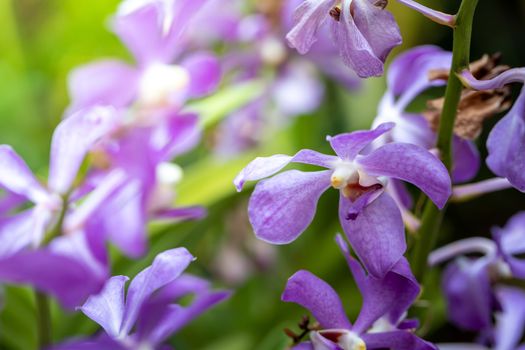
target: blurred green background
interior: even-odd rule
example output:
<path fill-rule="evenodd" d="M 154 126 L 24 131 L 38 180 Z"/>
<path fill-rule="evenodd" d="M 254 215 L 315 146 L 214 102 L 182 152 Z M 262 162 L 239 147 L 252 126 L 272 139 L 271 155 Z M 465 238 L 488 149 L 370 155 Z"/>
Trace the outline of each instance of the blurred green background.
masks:
<path fill-rule="evenodd" d="M 297 241 L 288 246 L 274 247 L 255 241 L 246 218 L 246 206 L 250 189 L 237 195 L 231 182 L 238 171 L 256 155 L 294 152 L 303 147 L 327 151 L 324 135 L 369 127 L 385 85 L 382 78 L 366 80 L 361 91 L 349 93 L 329 82 L 326 103 L 313 116 L 304 116 L 274 136 L 270 144 L 226 162 L 214 159 L 203 147 L 182 159 L 186 177 L 179 189 L 179 204 L 205 204 L 211 212 L 204 221 L 167 226 L 152 225 L 152 252 L 140 262 L 130 261 L 113 252 L 114 274 L 133 275 L 149 263 L 155 254 L 170 247 L 185 246 L 199 258 L 189 270 L 213 280 L 218 286 L 236 289 L 230 300 L 204 315 L 173 338 L 172 343 L 178 349 L 231 350 L 262 350 L 283 349 L 289 342 L 282 330 L 287 327 L 294 329 L 304 311 L 299 307 L 282 303 L 279 298 L 287 278 L 300 268 L 308 269 L 332 284 L 341 295 L 350 315 L 354 318 L 359 309 L 360 299 L 333 238 L 340 229 L 337 220 L 337 192 L 330 191 L 322 197 L 314 223 Z M 76 66 L 104 57 L 131 58 L 119 41 L 108 29 L 108 19 L 118 6 L 119 0 L 0 0 L 0 144 L 11 144 L 38 174 L 46 175 L 51 134 L 68 103 L 66 84 L 68 72 Z M 525 0 L 481 0 L 474 27 L 472 58 L 479 58 L 483 53 L 502 52 L 504 63 L 514 66 L 525 65 Z M 488 235 L 491 226 L 503 224 L 512 214 L 525 207 L 524 195 L 504 190 L 467 203 L 451 206 L 440 238 L 441 243 L 471 235 Z M 7 286 L 4 291 L 4 308 L 0 316 L 0 349 L 30 350 L 36 348 L 33 295 L 25 288 Z M 437 44 L 448 50 L 451 46 L 451 31 L 392 1 L 389 7 L 398 19 L 404 38 L 404 45 L 394 51 L 390 59 L 402 50 L 421 44 Z M 54 336 L 56 341 L 76 335 L 91 334 L 97 329 L 94 323 L 81 315 L 65 313 L 54 306 Z M 230 91 L 226 89 L 201 107 L 219 119 L 246 98 L 246 91 Z M 454 337 L 459 335 L 443 320 L 443 301 L 436 295 L 433 307 L 433 325 L 428 338 Z M 453 13 L 460 0 L 435 0 L 420 2 Z M 478 178 L 490 177 L 490 173 L 484 168 Z M 479 142 L 483 154 L 486 131 Z M 470 340 L 474 336 L 462 333 L 463 339 Z"/>

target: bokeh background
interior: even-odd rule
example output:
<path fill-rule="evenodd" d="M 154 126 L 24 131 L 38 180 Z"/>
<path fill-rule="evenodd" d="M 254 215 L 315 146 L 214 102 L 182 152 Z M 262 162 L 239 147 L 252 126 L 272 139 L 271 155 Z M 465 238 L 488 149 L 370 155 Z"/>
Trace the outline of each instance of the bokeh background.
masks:
<path fill-rule="evenodd" d="M 208 151 L 206 136 L 201 147 L 180 160 L 186 175 L 179 187 L 178 204 L 202 204 L 209 208 L 209 216 L 200 222 L 171 225 L 151 225 L 151 254 L 139 261 L 126 260 L 116 250 L 112 253 L 114 274 L 134 275 L 160 251 L 177 246 L 186 246 L 198 259 L 189 270 L 213 280 L 218 286 L 236 289 L 233 298 L 203 316 L 171 340 L 176 349 L 232 350 L 271 350 L 284 348 L 289 342 L 283 332 L 284 327 L 294 329 L 305 311 L 295 305 L 283 304 L 279 298 L 287 278 L 299 269 L 308 269 L 331 283 L 341 295 L 351 317 L 355 317 L 360 307 L 360 299 L 342 257 L 334 243 L 334 235 L 340 230 L 337 218 L 337 192 L 330 191 L 322 197 L 314 223 L 297 241 L 288 246 L 274 247 L 255 240 L 245 214 L 249 190 L 237 195 L 232 184 L 233 177 L 253 156 L 295 152 L 302 147 L 328 151 L 324 136 L 369 127 L 386 84 L 383 78 L 365 80 L 360 91 L 348 92 L 328 80 L 326 101 L 316 113 L 298 118 L 288 126 L 272 135 L 272 142 L 263 143 L 259 148 L 225 161 L 217 158 Z M 108 28 L 108 20 L 118 5 L 119 0 L 0 0 L 0 144 L 11 144 L 37 174 L 46 176 L 49 146 L 52 132 L 68 103 L 66 84 L 68 73 L 72 68 L 99 58 L 116 57 L 131 60 L 130 55 Z M 478 58 L 484 53 L 502 52 L 504 63 L 513 66 L 525 65 L 525 0 L 481 0 L 475 21 L 471 58 Z M 501 225 L 514 213 L 525 208 L 524 195 L 508 190 L 465 203 L 451 205 L 440 238 L 440 244 L 466 236 L 477 235 L 489 236 L 491 226 Z M 0 349 L 32 350 L 37 346 L 32 293 L 24 287 L 5 286 L 2 291 L 2 311 L 0 315 Z M 399 22 L 404 39 L 403 46 L 395 50 L 390 59 L 403 50 L 421 44 L 436 44 L 446 49 L 451 49 L 451 31 L 392 1 L 388 6 Z M 98 329 L 93 322 L 79 314 L 65 313 L 54 304 L 53 315 L 55 340 L 76 335 L 91 334 Z M 445 322 L 443 302 L 438 293 L 438 272 L 430 277 L 437 291 L 432 306 L 432 327 L 426 328 L 428 339 L 473 339 L 473 335 L 459 332 Z M 232 92 L 225 85 L 218 94 L 204 103 L 201 110 L 216 119 L 221 119 L 245 99 L 246 91 Z M 460 0 L 422 1 L 427 5 L 453 13 Z M 481 153 L 485 154 L 486 130 L 479 141 Z M 484 166 L 478 179 L 490 177 L 490 172 Z M 487 122 L 486 131 L 498 119 Z M 438 96 L 442 91 L 431 91 Z"/>

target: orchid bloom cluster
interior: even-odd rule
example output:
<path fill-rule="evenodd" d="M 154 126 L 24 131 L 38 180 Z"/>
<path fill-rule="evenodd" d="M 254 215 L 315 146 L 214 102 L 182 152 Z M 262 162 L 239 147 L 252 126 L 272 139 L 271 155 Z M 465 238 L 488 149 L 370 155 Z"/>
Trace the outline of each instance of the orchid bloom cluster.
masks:
<path fill-rule="evenodd" d="M 216 290 L 208 280 L 186 271 L 197 258 L 184 247 L 150 248 L 151 223 L 204 219 L 208 211 L 202 206 L 177 206 L 177 185 L 184 180 L 183 167 L 198 153 L 210 153 L 203 180 L 193 182 L 207 192 L 217 178 L 210 164 L 261 150 L 260 146 L 295 122 L 294 117 L 315 113 L 329 94 L 325 80 L 335 80 L 339 89 L 353 92 L 362 86 L 362 79 L 385 75 L 386 89 L 368 130 L 339 130 L 325 137 L 331 155 L 303 147 L 253 159 L 232 180 L 238 193 L 255 182 L 247 204 L 247 220 L 260 244 L 283 245 L 296 241 L 305 232 L 331 241 L 329 227 L 313 233 L 322 194 L 336 193 L 338 210 L 330 215 L 341 229 L 332 248 L 343 258 L 351 274 L 341 282 L 354 284 L 349 300 L 321 278 L 302 267 L 284 283 L 280 301 L 297 304 L 307 310 L 315 320 L 305 316 L 299 325 L 301 334 L 285 328 L 287 348 L 297 350 L 412 350 L 525 349 L 522 339 L 525 329 L 525 212 L 514 214 L 503 228 L 494 227 L 491 238 L 470 237 L 442 244 L 440 233 L 447 233 L 445 212 L 450 202 L 463 201 L 505 188 L 525 192 L 525 89 L 512 104 L 511 83 L 525 84 L 525 69 L 500 65 L 498 55 L 486 55 L 470 64 L 469 50 L 457 50 L 458 45 L 469 46 L 476 0 L 463 0 L 457 15 L 449 15 L 411 0 L 396 1 L 455 31 L 453 52 L 429 44 L 411 48 L 387 61 L 393 49 L 402 44 L 402 34 L 387 0 L 273 0 L 253 2 L 217 0 L 122 0 L 110 22 L 110 28 L 130 53 L 134 63 L 105 58 L 73 69 L 67 83 L 71 101 L 52 136 L 47 181 L 42 181 L 10 145 L 0 145 L 0 284 L 27 285 L 35 291 L 40 348 L 52 350 L 156 350 L 173 348 L 172 336 L 203 313 L 233 296 L 230 290 Z M 68 312 L 75 312 L 97 325 L 98 331 L 52 342 L 50 338 L 49 296 Z M 260 88 L 208 124 L 197 112 L 212 99 L 229 99 L 218 90 L 242 90 L 253 82 Z M 439 313 L 437 320 L 473 334 L 465 343 L 442 342 L 432 335 L 432 313 Z M 151 264 L 132 277 L 116 273 L 115 256 L 133 261 L 150 257 Z M 496 177 L 476 182 L 483 166 L 483 128 L 489 128 L 485 120 L 505 112 L 488 133 L 486 166 Z M 434 276 L 441 276 L 441 294 L 429 290 Z M 344 306 L 361 300 L 359 313 L 353 316 Z M 314 264 L 321 258 L 313 247 L 305 253 Z M 426 274 L 428 268 L 438 269 L 448 261 L 441 274 Z M 202 134 L 209 140 L 211 147 L 199 147 Z M 207 340 L 206 328 L 198 334 Z M 438 307 L 443 298 L 447 310 Z M 428 95 L 445 93 L 440 99 Z"/>

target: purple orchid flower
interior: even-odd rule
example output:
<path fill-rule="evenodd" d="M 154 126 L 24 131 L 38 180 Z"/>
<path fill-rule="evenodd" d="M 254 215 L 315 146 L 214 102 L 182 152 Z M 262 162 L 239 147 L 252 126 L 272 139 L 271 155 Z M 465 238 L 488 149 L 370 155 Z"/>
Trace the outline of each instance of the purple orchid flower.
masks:
<path fill-rule="evenodd" d="M 118 113 L 112 108 L 95 107 L 90 109 L 79 111 L 60 123 L 54 132 L 51 147 L 51 157 L 48 183 L 47 187 L 40 184 L 24 161 L 18 156 L 12 148 L 6 145 L 0 146 L 0 184 L 8 191 L 33 203 L 34 207 L 8 217 L 0 218 L 0 256 L 8 256 L 28 246 L 38 247 L 44 237 L 45 232 L 63 209 L 64 198 L 71 192 L 73 183 L 82 162 L 89 150 L 115 127 Z"/>
<path fill-rule="evenodd" d="M 341 224 L 353 248 L 369 272 L 376 277 L 382 277 L 394 266 L 404 253 L 406 249 L 403 224 L 399 210 L 390 196 L 384 192 L 387 176 L 410 182 L 417 186 L 431 198 L 438 207 L 443 208 L 451 192 L 450 179 L 445 167 L 435 156 L 418 146 L 400 143 L 389 143 L 367 155 L 359 154 L 370 143 L 393 128 L 394 123 L 383 124 L 371 131 L 359 131 L 327 138 L 338 156 L 329 156 L 310 150 L 302 150 L 294 156 L 279 155 L 263 158 L 257 158 L 241 171 L 234 182 L 239 192 L 246 181 L 260 180 L 275 174 L 291 162 L 305 163 L 324 167 L 330 170 L 314 172 L 305 172 L 290 170 L 258 183 L 251 197 L 248 210 L 251 223 L 258 238 L 273 244 L 284 244 L 292 242 L 305 230 L 313 219 L 319 197 L 331 186 L 340 191 L 339 215 Z"/>
<path fill-rule="evenodd" d="M 499 300 L 501 300 L 501 311 L 496 314 L 496 326 L 494 332 L 494 346 L 488 347 L 476 344 L 438 344 L 439 350 L 525 350 L 525 344 L 519 345 L 520 341 L 525 329 L 525 294 L 521 289 L 510 287 L 498 287 L 496 291 Z"/>
<path fill-rule="evenodd" d="M 435 149 L 436 135 L 431 129 L 426 119 L 420 114 L 406 112 L 407 107 L 424 91 L 430 88 L 445 85 L 447 81 L 438 79 L 434 80 L 429 80 L 429 71 L 434 70 L 449 70 L 452 62 L 452 53 L 435 46 L 427 45 L 411 49 L 400 55 L 392 62 L 387 73 L 387 90 L 380 103 L 377 117 L 374 121 L 374 126 L 387 122 L 396 122 L 396 127 L 379 140 L 380 145 L 387 142 L 405 142 L 415 144 L 428 149 Z M 454 166 L 452 173 L 453 183 L 459 183 L 469 181 L 475 177 L 480 167 L 480 158 L 478 150 L 472 141 L 462 139 L 456 136 L 453 138 Z"/>
<path fill-rule="evenodd" d="M 105 250 L 104 241 L 109 240 L 113 242 L 129 256 L 137 257 L 146 253 L 147 243 L 146 225 L 149 219 L 165 220 L 198 219 L 205 215 L 205 210 L 201 207 L 173 207 L 176 195 L 174 188 L 176 184 L 182 177 L 182 170 L 176 164 L 170 163 L 171 159 L 192 149 L 200 140 L 200 130 L 197 116 L 193 114 L 179 114 L 170 112 L 167 117 L 159 118 L 165 121 L 154 126 L 133 127 L 122 131 L 122 135 L 117 139 L 108 141 L 97 151 L 103 155 L 104 161 L 102 169 L 91 173 L 92 186 L 104 186 L 105 174 L 117 171 L 125 173 L 125 178 L 120 186 L 103 202 L 97 205 L 87 225 L 87 234 L 93 247 L 98 247 L 99 256 L 103 256 Z M 97 180 L 102 176 L 102 181 Z"/>
<path fill-rule="evenodd" d="M 290 46 L 297 49 L 299 53 L 304 54 L 308 52 L 310 48 L 317 40 L 316 34 L 321 25 L 329 19 L 334 41 L 345 64 L 356 72 L 358 76 L 363 77 L 377 76 L 382 75 L 385 59 L 393 48 L 401 44 L 402 40 L 397 24 L 391 13 L 375 4 L 375 1 L 365 0 L 306 0 L 295 10 L 295 25 L 286 36 Z"/>
<path fill-rule="evenodd" d="M 510 111 L 496 124 L 490 133 L 487 142 L 487 147 L 489 154 L 486 160 L 488 167 L 497 175 L 501 177 L 507 178 L 512 185 L 521 192 L 525 192 L 525 153 L 521 151 L 525 148 L 525 89 L 523 89 Z M 525 83 L 525 68 L 515 68 L 507 71 L 492 79 L 480 81 L 476 79 L 467 71 L 461 74 L 461 78 L 466 86 L 479 90 L 483 90 L 500 88 L 511 83 Z"/>
<path fill-rule="evenodd" d="M 170 349 L 162 344 L 166 339 L 209 308 L 229 297 L 230 292 L 224 291 L 210 291 L 210 285 L 207 281 L 191 275 L 181 274 L 195 258 L 184 248 L 177 248 L 158 254 L 152 264 L 137 275 L 131 282 L 125 294 L 125 284 L 129 279 L 125 276 L 115 276 L 109 279 L 100 293 L 92 296 L 79 309 L 87 316 L 97 323 L 104 329 L 105 333 L 98 337 L 91 339 L 74 340 L 54 348 L 55 350 L 104 349 L 120 350 L 149 349 Z M 192 302 L 187 306 L 182 306 L 174 302 L 188 295 L 194 295 Z"/>
<path fill-rule="evenodd" d="M 492 312 L 500 309 L 503 302 L 494 292 L 493 287 L 494 282 L 501 278 L 513 277 L 521 279 L 525 279 L 525 262 L 515 256 L 525 252 L 525 213 L 521 212 L 512 217 L 504 228 L 493 228 L 494 241 L 484 238 L 478 237 L 461 240 L 450 244 L 435 251 L 429 256 L 429 263 L 433 265 L 455 257 L 457 259 L 447 267 L 443 276 L 443 288 L 448 304 L 448 314 L 451 321 L 463 329 L 488 332 L 492 327 Z M 468 258 L 463 255 L 468 253 L 482 253 L 482 257 L 474 258 Z"/>
<path fill-rule="evenodd" d="M 117 107 L 125 107 L 136 101 L 138 105 L 147 109 L 170 108 L 179 109 L 187 98 L 204 96 L 214 90 L 220 79 L 220 68 L 215 56 L 202 51 L 185 56 L 179 65 L 172 65 L 173 61 L 181 56 L 184 47 L 177 44 L 181 36 L 201 8 L 205 6 L 207 0 L 149 0 L 145 1 L 127 0 L 121 4 L 113 21 L 113 29 L 135 57 L 138 66 L 134 67 L 117 60 L 106 60 L 93 63 L 72 71 L 69 81 L 69 89 L 72 100 L 71 111 L 95 104 L 111 105 Z"/>
<path fill-rule="evenodd" d="M 85 301 L 91 294 L 96 293 L 101 289 L 108 275 L 107 264 L 99 260 L 93 253 L 84 235 L 74 234 L 56 238 L 46 247 L 32 250 L 26 249 L 0 259 L 0 281 L 13 284 L 27 284 L 42 292 L 53 295 L 65 308 L 72 309 Z"/>
<path fill-rule="evenodd" d="M 310 332 L 310 341 L 296 346 L 294 350 L 354 350 L 375 349 L 410 350 L 437 349 L 433 345 L 419 338 L 413 333 L 413 329 L 417 327 L 417 321 L 403 319 L 404 314 L 417 297 L 420 290 L 419 285 L 411 273 L 408 263 L 404 258 L 400 259 L 391 270 L 382 279 L 377 279 L 372 276 L 367 276 L 359 263 L 349 255 L 348 247 L 341 236 L 337 236 L 337 242 L 347 261 L 352 274 L 363 297 L 363 305 L 354 325 L 348 320 L 341 301 L 336 292 L 325 282 L 308 271 L 302 270 L 296 273 L 289 279 L 282 297 L 283 301 L 296 303 L 308 309 L 320 324 L 322 330 Z"/>

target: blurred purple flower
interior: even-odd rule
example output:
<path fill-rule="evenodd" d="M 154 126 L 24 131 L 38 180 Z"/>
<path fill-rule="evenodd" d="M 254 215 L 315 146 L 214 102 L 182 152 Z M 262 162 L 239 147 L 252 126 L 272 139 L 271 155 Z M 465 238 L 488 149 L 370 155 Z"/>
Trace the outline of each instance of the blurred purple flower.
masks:
<path fill-rule="evenodd" d="M 522 151 L 525 147 L 525 89 L 522 89 L 520 94 L 509 112 L 494 126 L 489 135 L 487 142 L 487 147 L 489 154 L 486 161 L 489 168 L 497 175 L 501 177 L 507 178 L 512 185 L 521 192 L 525 192 L 525 152 Z M 460 75 L 466 86 L 479 90 L 484 90 L 500 88 L 511 83 L 525 83 L 525 68 L 516 68 L 504 72 L 492 79 L 486 80 L 476 80 L 467 70 Z"/>
<path fill-rule="evenodd" d="M 195 258 L 184 248 L 177 248 L 158 254 L 152 264 L 137 275 L 131 282 L 125 294 L 125 284 L 129 279 L 125 276 L 115 276 L 109 279 L 100 293 L 89 298 L 80 309 L 83 313 L 101 326 L 106 333 L 94 339 L 74 340 L 52 349 L 56 350 L 105 349 L 117 350 L 122 349 L 167 349 L 162 344 L 166 339 L 211 307 L 229 297 L 230 292 L 224 291 L 211 291 L 209 282 L 190 275 L 181 274 Z M 192 302 L 187 307 L 175 303 L 186 295 L 194 295 Z"/>
<path fill-rule="evenodd" d="M 334 41 L 345 64 L 356 72 L 358 76 L 363 77 L 377 76 L 382 75 L 385 59 L 393 48 L 401 44 L 402 40 L 397 24 L 391 14 L 374 1 L 366 0 L 344 0 L 340 3 L 335 0 L 306 0 L 295 10 L 295 25 L 286 36 L 290 45 L 298 50 L 302 54 L 307 53 L 312 45 L 317 41 L 317 32 L 321 25 L 329 19 Z"/>
<path fill-rule="evenodd" d="M 0 146 L 0 185 L 10 193 L 16 194 L 16 205 L 21 204 L 20 197 L 34 204 L 34 207 L 10 216 L 0 217 L 0 256 L 6 256 L 14 253 L 28 246 L 38 247 L 43 239 L 46 231 L 58 218 L 59 214 L 66 209 L 63 202 L 69 195 L 73 189 L 73 184 L 83 160 L 92 147 L 114 129 L 118 116 L 113 108 L 95 107 L 76 112 L 69 118 L 61 122 L 54 132 L 51 148 L 49 175 L 47 187 L 39 183 L 26 164 L 15 152 L 10 146 L 4 145 Z"/>
<path fill-rule="evenodd" d="M 417 337 L 413 332 L 417 325 L 417 321 L 404 319 L 405 313 L 418 296 L 420 288 L 411 272 L 407 261 L 402 257 L 383 278 L 377 279 L 372 276 L 367 276 L 359 263 L 349 254 L 347 245 L 339 235 L 337 241 L 347 260 L 349 267 L 363 298 L 362 308 L 354 325 L 349 321 L 344 310 L 341 300 L 331 286 L 308 271 L 302 270 L 296 273 L 289 279 L 282 297 L 283 301 L 296 303 L 308 309 L 320 324 L 322 330 L 310 332 L 310 341 L 296 346 L 293 350 L 362 350 L 367 349 L 418 350 L 437 349 L 433 345 Z"/>
<path fill-rule="evenodd" d="M 133 54 L 139 66 L 134 67 L 117 60 L 105 60 L 86 65 L 73 71 L 69 80 L 69 89 L 72 101 L 71 111 L 95 104 L 104 104 L 123 108 L 135 100 L 141 107 L 148 109 L 167 108 L 179 109 L 187 98 L 202 96 L 212 92 L 220 81 L 220 69 L 218 61 L 212 54 L 204 52 L 191 53 L 181 59 L 181 54 L 186 48 L 182 45 L 177 45 L 181 36 L 201 8 L 206 6 L 207 0 L 127 0 L 122 2 L 112 23 L 115 32 Z M 172 64 L 175 59 L 180 59 L 180 63 L 176 65 Z"/>
<path fill-rule="evenodd" d="M 495 294 L 493 285 L 503 278 L 513 277 L 521 279 L 525 279 L 525 262 L 516 256 L 525 252 L 525 212 L 520 212 L 511 218 L 505 227 L 492 229 L 495 242 L 485 238 L 478 237 L 466 239 L 454 242 L 435 251 L 429 256 L 429 263 L 433 265 L 455 257 L 455 261 L 448 266 L 445 271 L 442 284 L 448 304 L 448 315 L 451 321 L 463 329 L 488 332 L 492 327 L 492 312 L 500 310 L 503 301 Z M 470 253 L 481 253 L 482 257 L 470 258 L 463 256 Z"/>
<path fill-rule="evenodd" d="M 197 116 L 193 114 L 181 114 L 170 112 L 159 120 L 163 121 L 153 126 L 135 126 L 121 130 L 119 137 L 108 141 L 98 149 L 99 156 L 103 157 L 101 168 L 93 172 L 90 177 L 93 187 L 103 186 L 104 174 L 119 171 L 125 174 L 123 182 L 111 196 L 97 206 L 87 227 L 87 234 L 93 247 L 97 247 L 101 256 L 105 250 L 103 241 L 108 240 L 113 242 L 129 256 L 138 257 L 146 252 L 147 244 L 146 226 L 149 219 L 171 220 L 182 219 L 197 219 L 205 216 L 205 210 L 200 207 L 185 207 L 173 208 L 176 195 L 174 186 L 182 179 L 182 170 L 175 164 L 169 163 L 171 159 L 192 149 L 200 140 L 200 130 Z"/>
<path fill-rule="evenodd" d="M 452 53 L 435 46 L 426 45 L 411 49 L 398 56 L 391 64 L 387 73 L 387 90 L 380 103 L 377 116 L 374 122 L 374 126 L 387 122 L 395 122 L 397 127 L 383 136 L 376 144 L 383 144 L 387 142 L 403 142 L 415 144 L 430 150 L 435 148 L 436 134 L 422 115 L 406 112 L 408 107 L 421 93 L 430 88 L 445 85 L 447 81 L 440 79 L 430 79 L 429 73 L 433 70 L 449 70 L 451 65 Z M 454 166 L 452 173 L 453 182 L 458 183 L 468 181 L 475 177 L 480 167 L 480 156 L 473 142 L 455 136 L 453 140 Z"/>
<path fill-rule="evenodd" d="M 406 249 L 403 224 L 399 210 L 393 200 L 384 190 L 388 177 L 395 178 L 412 183 L 417 186 L 431 198 L 440 209 L 444 206 L 451 192 L 450 178 L 445 167 L 436 157 L 426 150 L 418 146 L 400 143 L 389 143 L 366 155 L 359 153 L 378 137 L 392 129 L 394 123 L 386 123 L 370 131 L 359 131 L 327 138 L 338 156 L 329 156 L 310 150 L 302 150 L 294 156 L 280 155 L 255 159 L 239 173 L 234 182 L 238 190 L 241 190 L 245 182 L 263 179 L 278 172 L 291 162 L 310 164 L 330 169 L 325 171 L 305 172 L 290 170 L 258 183 L 251 197 L 248 210 L 251 223 L 258 238 L 274 244 L 284 244 L 292 242 L 307 228 L 313 219 L 319 197 L 331 186 L 340 191 L 339 215 L 341 224 L 349 240 L 360 259 L 371 274 L 376 277 L 383 277 L 402 256 Z"/>
<path fill-rule="evenodd" d="M 525 293 L 520 289 L 512 287 L 497 287 L 496 294 L 501 303 L 501 311 L 496 313 L 496 325 L 494 331 L 494 344 L 490 349 L 497 350 L 525 350 L 525 344 L 519 344 L 525 328 Z M 489 348 L 481 345 L 473 344 L 438 344 L 439 350 L 490 350 Z"/>

